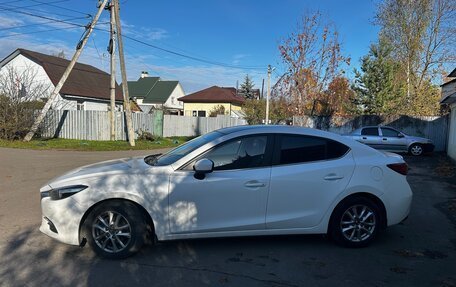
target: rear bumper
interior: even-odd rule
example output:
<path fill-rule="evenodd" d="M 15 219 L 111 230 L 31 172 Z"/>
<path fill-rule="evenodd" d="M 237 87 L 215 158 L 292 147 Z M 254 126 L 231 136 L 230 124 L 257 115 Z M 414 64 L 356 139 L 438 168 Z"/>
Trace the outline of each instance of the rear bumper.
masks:
<path fill-rule="evenodd" d="M 406 180 L 405 176 L 394 175 L 395 179 L 396 180 L 392 180 L 389 185 L 385 186 L 386 192 L 380 197 L 385 205 L 387 216 L 387 226 L 394 225 L 400 223 L 405 220 L 408 216 L 410 212 L 413 196 L 412 190 Z"/>

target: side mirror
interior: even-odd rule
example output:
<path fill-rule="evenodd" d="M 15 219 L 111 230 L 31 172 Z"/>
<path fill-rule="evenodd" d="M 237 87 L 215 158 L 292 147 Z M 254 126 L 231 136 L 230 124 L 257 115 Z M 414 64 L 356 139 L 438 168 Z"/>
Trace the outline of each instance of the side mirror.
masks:
<path fill-rule="evenodd" d="M 214 165 L 213 161 L 205 158 L 204 158 L 195 162 L 193 168 L 195 172 L 194 176 L 195 178 L 200 180 L 204 179 L 206 174 L 209 173 L 211 173 L 213 171 Z"/>
<path fill-rule="evenodd" d="M 397 135 L 399 138 L 403 138 L 405 136 L 401 133 L 397 133 L 399 134 Z"/>

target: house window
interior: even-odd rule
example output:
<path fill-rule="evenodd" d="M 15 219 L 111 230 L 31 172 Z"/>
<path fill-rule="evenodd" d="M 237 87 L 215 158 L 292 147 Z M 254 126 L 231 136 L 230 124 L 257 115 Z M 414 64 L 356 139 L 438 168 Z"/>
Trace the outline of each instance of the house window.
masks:
<path fill-rule="evenodd" d="M 77 110 L 84 110 L 84 102 L 80 101 L 78 101 L 77 104 Z"/>
<path fill-rule="evenodd" d="M 204 109 L 203 111 L 193 110 L 192 112 L 192 116 L 195 117 L 206 117 L 206 112 Z"/>

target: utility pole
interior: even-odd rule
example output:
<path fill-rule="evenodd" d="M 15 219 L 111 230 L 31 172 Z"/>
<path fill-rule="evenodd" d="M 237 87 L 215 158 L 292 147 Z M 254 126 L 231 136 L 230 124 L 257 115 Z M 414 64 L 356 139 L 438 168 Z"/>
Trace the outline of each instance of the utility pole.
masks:
<path fill-rule="evenodd" d="M 123 43 L 122 39 L 120 17 L 119 8 L 119 4 L 118 0 L 111 0 L 114 4 L 114 12 L 115 16 L 114 18 L 116 26 L 118 46 L 120 64 L 122 79 L 122 85 L 123 93 L 124 105 L 126 116 L 127 130 L 128 138 L 130 146 L 135 146 L 134 132 L 133 128 L 132 119 L 132 115 L 128 87 L 126 72 L 125 62 L 123 48 Z"/>
<path fill-rule="evenodd" d="M 110 40 L 108 50 L 110 54 L 110 77 L 111 75 L 110 82 L 110 110 L 109 114 L 110 122 L 110 138 L 113 142 L 116 138 L 115 114 L 115 109 L 116 109 L 115 105 L 116 89 L 116 75 L 115 71 L 116 67 L 115 58 L 115 44 L 116 40 L 115 23 L 116 23 L 115 18 L 114 7 L 113 2 L 109 3 L 110 21 Z"/>
<path fill-rule="evenodd" d="M 30 141 L 36 132 L 39 126 L 43 120 L 54 101 L 64 84 L 71 72 L 74 66 L 82 52 L 92 32 L 108 0 L 103 0 L 102 4 L 98 8 L 97 13 L 90 24 L 86 28 L 86 30 L 82 40 L 78 44 L 75 52 L 72 59 L 69 64 L 58 83 L 55 87 L 48 100 L 42 110 L 38 116 L 35 120 L 30 130 L 24 138 L 23 141 Z"/>
<path fill-rule="evenodd" d="M 264 77 L 262 80 L 262 86 L 261 90 L 260 99 L 263 99 L 264 97 Z"/>
<path fill-rule="evenodd" d="M 266 106 L 266 115 L 265 124 L 268 125 L 269 123 L 269 108 L 270 90 L 270 81 L 272 69 L 271 65 L 268 65 L 268 69 L 267 74 L 268 72 L 267 89 Z"/>

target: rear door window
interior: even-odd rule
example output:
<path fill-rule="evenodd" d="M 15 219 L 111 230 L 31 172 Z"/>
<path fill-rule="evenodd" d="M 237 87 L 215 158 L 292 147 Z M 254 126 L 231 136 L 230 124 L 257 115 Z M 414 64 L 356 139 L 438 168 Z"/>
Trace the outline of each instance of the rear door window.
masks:
<path fill-rule="evenodd" d="M 378 128 L 377 127 L 373 127 L 371 128 L 366 128 L 362 129 L 361 134 L 362 135 L 375 136 L 379 136 Z"/>
<path fill-rule="evenodd" d="M 382 134 L 385 137 L 398 137 L 399 132 L 393 129 L 387 128 L 381 128 Z"/>
<path fill-rule="evenodd" d="M 279 165 L 301 163 L 334 159 L 342 157 L 348 152 L 349 148 L 343 144 L 333 140 L 320 137 L 293 135 L 282 135 L 278 137 L 278 146 L 274 162 Z"/>

